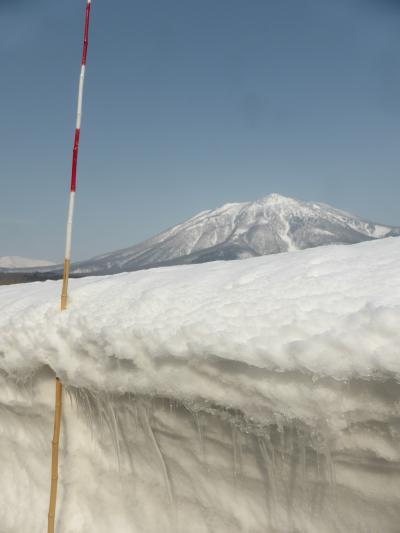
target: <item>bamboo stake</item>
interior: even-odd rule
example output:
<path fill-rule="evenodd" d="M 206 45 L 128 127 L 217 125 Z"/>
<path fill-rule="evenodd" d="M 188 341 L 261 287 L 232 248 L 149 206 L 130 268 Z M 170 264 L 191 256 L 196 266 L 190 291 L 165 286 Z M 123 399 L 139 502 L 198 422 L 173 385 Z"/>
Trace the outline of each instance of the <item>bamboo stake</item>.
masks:
<path fill-rule="evenodd" d="M 67 310 L 68 290 L 69 272 L 70 268 L 70 264 L 69 260 L 65 259 L 64 262 L 63 280 L 61 298 L 61 311 Z"/>
<path fill-rule="evenodd" d="M 54 426 L 52 444 L 52 460 L 51 483 L 50 500 L 48 518 L 48 533 L 54 533 L 55 514 L 58 482 L 58 467 L 59 445 L 59 441 L 61 426 L 62 391 L 62 385 L 59 379 L 57 377 L 55 383 L 56 384 L 55 395 L 55 407 Z"/>
<path fill-rule="evenodd" d="M 76 188 L 76 180 L 80 133 L 84 84 L 87 53 L 91 0 L 86 0 L 86 7 L 84 37 L 78 96 L 76 125 L 72 161 L 70 192 L 66 232 L 66 237 L 64 267 L 61 297 L 61 311 L 67 310 L 68 301 L 68 286 L 70 265 L 72 234 L 72 228 L 75 198 Z M 55 385 L 55 399 L 54 426 L 52 444 L 51 477 L 50 496 L 48 518 L 48 533 L 54 533 L 57 496 L 58 481 L 59 447 L 61 425 L 62 403 L 62 384 L 59 378 L 56 376 Z"/>

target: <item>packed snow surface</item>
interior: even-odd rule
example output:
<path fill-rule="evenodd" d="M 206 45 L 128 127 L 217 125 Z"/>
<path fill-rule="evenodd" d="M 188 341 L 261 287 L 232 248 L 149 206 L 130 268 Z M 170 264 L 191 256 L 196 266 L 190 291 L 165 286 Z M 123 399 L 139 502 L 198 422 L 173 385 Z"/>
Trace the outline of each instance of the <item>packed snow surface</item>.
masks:
<path fill-rule="evenodd" d="M 0 479 L 0 533 L 44 531 L 48 488 L 54 374 L 60 376 L 65 388 L 58 524 L 60 532 L 218 532 L 345 533 L 349 532 L 398 533 L 400 516 L 400 238 L 392 238 L 349 246 L 332 246 L 240 261 L 174 267 L 70 281 L 69 310 L 59 312 L 60 283 L 52 281 L 0 288 L 0 461 L 3 469 Z"/>
<path fill-rule="evenodd" d="M 0 365 L 5 371 L 22 376 L 48 364 L 65 381 L 75 385 L 114 392 L 134 392 L 166 394 L 180 397 L 219 394 L 204 387 L 204 376 L 196 376 L 196 367 L 206 361 L 235 362 L 248 367 L 272 371 L 295 371 L 340 379 L 355 377 L 400 377 L 398 310 L 400 305 L 400 239 L 394 238 L 360 245 L 331 247 L 233 262 L 224 262 L 157 269 L 70 281 L 69 310 L 59 313 L 60 283 L 51 281 L 0 288 Z M 177 375 L 191 377 L 190 383 L 176 383 Z"/>

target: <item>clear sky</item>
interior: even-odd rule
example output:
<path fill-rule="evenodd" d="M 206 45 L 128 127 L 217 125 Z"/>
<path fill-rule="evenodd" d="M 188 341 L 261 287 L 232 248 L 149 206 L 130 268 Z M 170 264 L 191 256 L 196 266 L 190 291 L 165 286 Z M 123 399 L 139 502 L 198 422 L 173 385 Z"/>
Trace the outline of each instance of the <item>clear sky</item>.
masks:
<path fill-rule="evenodd" d="M 136 243 L 201 211 L 227 202 L 252 200 L 273 192 L 308 200 L 325 202 L 376 221 L 400 225 L 400 0 L 112 0 L 92 0 L 92 14 L 81 140 L 72 259 L 84 259 Z M 65 223 L 83 28 L 84 0 L 0 0 L 1 119 L 0 124 L 0 254 L 59 260 L 63 257 Z"/>

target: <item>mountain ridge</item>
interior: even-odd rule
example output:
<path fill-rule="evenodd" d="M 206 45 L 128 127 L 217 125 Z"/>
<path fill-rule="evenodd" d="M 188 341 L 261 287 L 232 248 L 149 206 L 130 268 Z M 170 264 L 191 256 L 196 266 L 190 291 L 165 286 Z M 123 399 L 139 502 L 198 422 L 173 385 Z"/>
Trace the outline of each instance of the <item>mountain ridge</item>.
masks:
<path fill-rule="evenodd" d="M 383 237 L 400 235 L 400 228 L 371 222 L 323 203 L 307 202 L 273 193 L 252 202 L 228 203 L 215 209 L 205 210 L 183 222 L 136 245 L 113 252 L 99 255 L 90 260 L 78 263 L 72 269 L 72 273 L 85 274 L 90 273 L 98 269 L 105 273 L 113 271 L 136 270 L 142 268 L 218 260 L 229 260 L 296 250 L 328 244 L 350 244 Z"/>
<path fill-rule="evenodd" d="M 372 222 L 324 203 L 303 201 L 273 193 L 254 201 L 229 203 L 215 209 L 204 210 L 190 218 L 136 245 L 108 253 L 98 255 L 88 260 L 71 264 L 71 274 L 77 276 L 109 274 L 172 265 L 198 263 L 219 260 L 232 260 L 297 250 L 331 244 L 353 244 L 364 241 L 400 235 L 400 228 Z M 36 271 L 40 273 L 50 272 L 57 276 L 63 267 L 59 265 L 53 268 L 40 268 Z"/>

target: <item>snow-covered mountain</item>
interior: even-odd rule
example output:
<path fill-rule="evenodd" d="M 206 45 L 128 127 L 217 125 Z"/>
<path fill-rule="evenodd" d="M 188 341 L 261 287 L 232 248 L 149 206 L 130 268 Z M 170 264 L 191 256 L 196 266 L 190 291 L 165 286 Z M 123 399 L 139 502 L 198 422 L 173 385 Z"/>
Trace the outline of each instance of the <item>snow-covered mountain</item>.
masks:
<path fill-rule="evenodd" d="M 182 264 L 202 263 L 219 260 L 233 260 L 297 250 L 332 244 L 350 244 L 392 236 L 400 236 L 400 228 L 371 222 L 325 204 L 298 200 L 274 193 L 253 202 L 230 203 L 216 209 L 204 211 L 162 233 L 131 247 L 95 257 L 89 260 L 72 264 L 71 275 L 97 275 L 139 270 L 155 267 Z M 53 266 L 49 263 L 36 261 L 24 264 L 20 261 L 8 266 L 0 264 L 1 277 L 15 277 L 14 282 L 59 277 L 62 270 L 62 265 Z"/>
<path fill-rule="evenodd" d="M 21 268 L 26 268 L 45 267 L 54 265 L 54 263 L 44 260 L 39 260 L 33 259 L 17 256 L 0 256 L 0 268 L 8 269 Z"/>
<path fill-rule="evenodd" d="M 230 203 L 214 210 L 205 211 L 166 231 L 137 245 L 118 251 L 99 256 L 87 261 L 75 264 L 72 270 L 74 274 L 99 273 L 113 273 L 166 265 L 198 263 L 219 260 L 228 260 L 259 256 L 314 247 L 329 244 L 351 244 L 367 240 L 400 235 L 400 228 L 377 224 L 371 222 L 324 204 L 297 200 L 274 193 L 253 202 Z"/>

